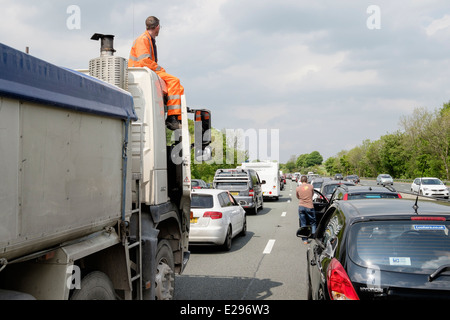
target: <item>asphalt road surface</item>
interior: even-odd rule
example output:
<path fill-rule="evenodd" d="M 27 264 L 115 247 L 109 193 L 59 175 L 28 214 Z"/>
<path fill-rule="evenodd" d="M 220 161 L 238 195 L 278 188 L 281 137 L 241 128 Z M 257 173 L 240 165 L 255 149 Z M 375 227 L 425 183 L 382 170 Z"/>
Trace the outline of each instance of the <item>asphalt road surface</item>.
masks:
<path fill-rule="evenodd" d="M 288 181 L 279 200 L 265 200 L 263 210 L 256 215 L 247 215 L 247 236 L 234 238 L 231 249 L 228 253 L 215 246 L 190 246 L 191 255 L 189 263 L 182 275 L 176 276 L 175 285 L 175 300 L 306 300 L 306 252 L 307 246 L 295 235 L 299 226 L 298 217 L 298 201 L 295 195 L 296 182 Z"/>

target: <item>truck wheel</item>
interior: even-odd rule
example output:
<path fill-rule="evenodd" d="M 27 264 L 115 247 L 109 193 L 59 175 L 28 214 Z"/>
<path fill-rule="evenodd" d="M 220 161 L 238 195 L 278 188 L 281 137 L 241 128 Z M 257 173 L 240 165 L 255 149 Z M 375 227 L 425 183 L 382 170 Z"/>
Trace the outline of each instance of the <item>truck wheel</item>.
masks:
<path fill-rule="evenodd" d="M 86 275 L 81 281 L 80 286 L 82 288 L 74 290 L 70 300 L 116 300 L 115 290 L 111 281 L 105 273 L 97 271 L 95 271 Z"/>
<path fill-rule="evenodd" d="M 174 259 L 172 250 L 170 245 L 167 240 L 163 240 L 158 243 L 156 259 L 157 265 L 157 272 L 155 280 L 155 300 L 172 300 L 174 291 L 175 280 L 174 275 Z"/>

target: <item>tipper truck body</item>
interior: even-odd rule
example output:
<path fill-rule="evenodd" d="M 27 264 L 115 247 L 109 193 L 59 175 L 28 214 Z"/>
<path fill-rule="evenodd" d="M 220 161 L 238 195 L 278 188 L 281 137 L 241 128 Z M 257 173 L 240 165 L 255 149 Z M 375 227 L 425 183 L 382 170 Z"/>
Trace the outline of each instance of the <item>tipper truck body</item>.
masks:
<path fill-rule="evenodd" d="M 165 115 L 165 83 L 149 68 L 127 68 L 125 59 L 113 56 L 107 52 L 96 59 L 91 60 L 88 74 L 59 67 L 16 50 L 0 43 L 0 299 L 172 299 L 175 273 L 181 273 L 189 258 L 188 244 L 190 213 L 190 181 L 191 145 L 188 128 L 188 113 L 194 113 L 196 140 L 195 153 L 197 160 L 208 159 L 208 132 L 210 125 L 210 114 L 208 110 L 189 110 L 182 96 L 182 128 L 173 132 L 174 138 L 169 144 L 166 140 Z M 121 85 L 111 84 L 107 78 L 118 71 Z M 118 70 L 109 71 L 111 65 Z"/>

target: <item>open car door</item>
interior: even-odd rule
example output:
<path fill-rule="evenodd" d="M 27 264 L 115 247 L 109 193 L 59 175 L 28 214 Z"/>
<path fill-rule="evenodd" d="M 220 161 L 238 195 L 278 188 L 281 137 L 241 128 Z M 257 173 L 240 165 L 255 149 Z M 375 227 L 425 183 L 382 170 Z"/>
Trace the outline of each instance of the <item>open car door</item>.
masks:
<path fill-rule="evenodd" d="M 328 208 L 330 204 L 329 200 L 319 191 L 318 190 L 314 190 L 314 191 L 317 195 L 313 201 L 314 209 L 315 209 L 316 221 L 317 225 L 318 225 L 322 217 Z"/>

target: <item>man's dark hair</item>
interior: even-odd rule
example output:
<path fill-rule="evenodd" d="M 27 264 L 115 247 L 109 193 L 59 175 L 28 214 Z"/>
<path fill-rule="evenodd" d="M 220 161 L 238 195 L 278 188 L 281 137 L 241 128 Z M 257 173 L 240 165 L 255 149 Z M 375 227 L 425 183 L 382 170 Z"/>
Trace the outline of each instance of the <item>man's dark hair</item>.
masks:
<path fill-rule="evenodd" d="M 307 176 L 303 175 L 301 177 L 301 183 L 307 182 Z"/>
<path fill-rule="evenodd" d="M 147 30 L 150 30 L 156 28 L 159 24 L 159 19 L 153 16 L 149 16 L 145 21 Z"/>

